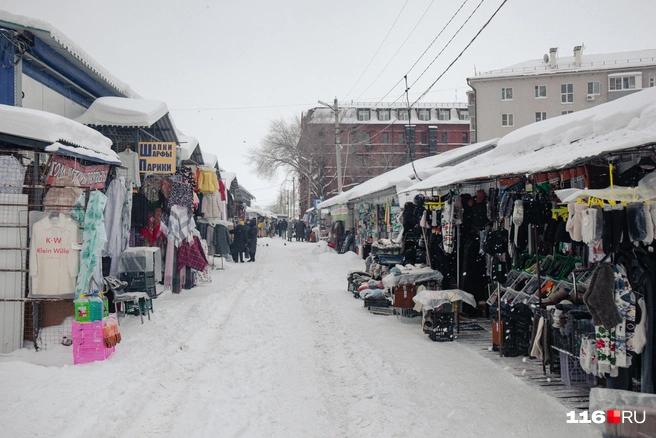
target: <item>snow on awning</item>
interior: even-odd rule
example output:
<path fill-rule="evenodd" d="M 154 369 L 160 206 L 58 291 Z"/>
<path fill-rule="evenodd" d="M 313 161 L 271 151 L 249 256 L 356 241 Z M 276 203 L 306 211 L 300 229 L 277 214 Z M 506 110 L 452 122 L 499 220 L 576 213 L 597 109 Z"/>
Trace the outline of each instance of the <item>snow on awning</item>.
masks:
<path fill-rule="evenodd" d="M 0 105 L 0 132 L 9 135 L 39 141 L 51 144 L 45 148 L 49 152 L 59 152 L 93 161 L 117 165 L 121 164 L 119 157 L 111 148 L 112 141 L 98 132 L 77 122 L 58 115 L 42 111 L 5 105 Z"/>
<path fill-rule="evenodd" d="M 251 207 L 247 206 L 245 210 L 247 214 L 249 213 L 271 218 L 275 218 L 278 216 L 272 212 L 268 210 L 262 209 L 255 207 Z"/>
<path fill-rule="evenodd" d="M 610 153 L 656 143 L 656 87 L 646 89 L 607 103 L 585 110 L 534 123 L 510 133 L 502 138 L 495 149 L 449 169 L 408 188 L 402 191 L 423 190 L 442 187 L 459 182 L 480 180 L 512 175 L 529 174 L 565 168 L 595 157 L 603 156 Z"/>
<path fill-rule="evenodd" d="M 411 180 L 415 178 L 415 171 L 422 177 L 429 173 L 438 172 L 437 168 L 454 165 L 462 161 L 481 154 L 494 148 L 498 139 L 473 144 L 457 148 L 440 154 L 419 159 L 414 161 L 414 165 L 409 163 L 373 178 L 358 185 L 343 193 L 318 204 L 318 208 L 325 208 L 333 205 L 346 203 L 389 188 L 400 186 L 404 188 L 412 185 Z"/>
<path fill-rule="evenodd" d="M 204 164 L 208 166 L 216 169 L 219 170 L 218 162 L 218 158 L 216 155 L 206 152 L 202 151 L 202 153 Z"/>
<path fill-rule="evenodd" d="M 102 97 L 95 100 L 86 112 L 76 119 L 76 121 L 85 125 L 104 126 L 145 127 L 150 127 L 167 114 L 168 110 L 166 103 L 160 101 L 140 99 L 133 99 L 117 97 Z"/>

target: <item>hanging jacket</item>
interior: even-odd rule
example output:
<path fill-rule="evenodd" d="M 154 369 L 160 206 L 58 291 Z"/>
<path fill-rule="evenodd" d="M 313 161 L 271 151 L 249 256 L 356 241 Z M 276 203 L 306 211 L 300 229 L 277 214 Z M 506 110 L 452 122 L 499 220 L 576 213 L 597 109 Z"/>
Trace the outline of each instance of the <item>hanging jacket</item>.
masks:
<path fill-rule="evenodd" d="M 212 193 L 218 191 L 219 187 L 218 180 L 216 175 L 213 171 L 206 169 L 200 169 L 200 173 L 198 177 L 198 190 L 203 193 Z"/>

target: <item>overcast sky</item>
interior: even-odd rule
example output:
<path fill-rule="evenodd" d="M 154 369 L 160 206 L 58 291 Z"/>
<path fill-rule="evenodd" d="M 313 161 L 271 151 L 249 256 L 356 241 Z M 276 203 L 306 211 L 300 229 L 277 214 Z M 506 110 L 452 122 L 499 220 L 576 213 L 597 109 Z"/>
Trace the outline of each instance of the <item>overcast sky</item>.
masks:
<path fill-rule="evenodd" d="M 388 93 L 386 101 L 395 101 L 405 90 L 400 81 L 406 73 L 412 86 L 410 96 L 417 98 L 439 77 L 504 0 L 466 0 L 462 9 L 430 49 L 426 50 L 465 0 L 343 0 L 323 1 L 301 0 L 210 0 L 0 0 L 0 9 L 48 21 L 87 51 L 95 60 L 145 98 L 166 101 L 177 127 L 186 134 L 198 138 L 203 149 L 218 156 L 221 167 L 237 173 L 239 182 L 257 197 L 256 205 L 264 206 L 273 201 L 282 182 L 257 179 L 243 154 L 247 146 L 256 146 L 266 134 L 269 120 L 296 116 L 321 101 L 377 101 Z M 573 46 L 584 44 L 584 55 L 656 48 L 656 0 L 508 0 L 487 28 L 422 100 L 426 102 L 465 101 L 466 79 L 477 71 L 496 69 L 545 55 L 550 47 L 559 47 L 560 56 L 572 56 Z M 439 57 L 438 54 L 478 5 L 482 5 Z"/>

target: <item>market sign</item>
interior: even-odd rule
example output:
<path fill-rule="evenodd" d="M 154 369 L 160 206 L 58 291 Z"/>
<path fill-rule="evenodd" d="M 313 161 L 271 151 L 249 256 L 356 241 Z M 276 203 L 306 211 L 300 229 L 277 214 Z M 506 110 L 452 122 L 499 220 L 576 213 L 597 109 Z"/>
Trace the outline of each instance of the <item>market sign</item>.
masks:
<path fill-rule="evenodd" d="M 139 160 L 139 173 L 149 173 L 172 174 L 176 171 L 176 142 L 139 142 L 138 146 Z"/>
<path fill-rule="evenodd" d="M 92 189 L 90 190 L 103 189 L 109 173 L 109 165 L 83 165 L 75 160 L 56 155 L 52 157 L 46 180 L 47 185 L 56 186 L 77 186 Z"/>
<path fill-rule="evenodd" d="M 332 221 L 335 221 L 340 220 L 344 221 L 348 220 L 348 208 L 346 204 L 339 204 L 337 205 L 331 206 L 330 212 L 331 214 Z"/>

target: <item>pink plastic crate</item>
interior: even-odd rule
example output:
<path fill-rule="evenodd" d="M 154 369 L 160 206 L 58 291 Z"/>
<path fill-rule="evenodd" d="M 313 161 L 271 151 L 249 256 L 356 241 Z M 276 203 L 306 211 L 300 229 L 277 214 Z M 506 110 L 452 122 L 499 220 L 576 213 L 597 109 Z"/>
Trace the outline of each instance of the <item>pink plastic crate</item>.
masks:
<path fill-rule="evenodd" d="M 109 348 L 110 349 L 105 348 L 103 343 L 103 348 L 99 349 L 79 349 L 74 347 L 73 352 L 74 360 L 74 364 L 82 364 L 105 360 L 108 357 L 115 351 L 115 347 Z"/>
<path fill-rule="evenodd" d="M 83 323 L 74 321 L 72 324 L 72 338 L 103 338 L 103 321 L 98 321 Z"/>

